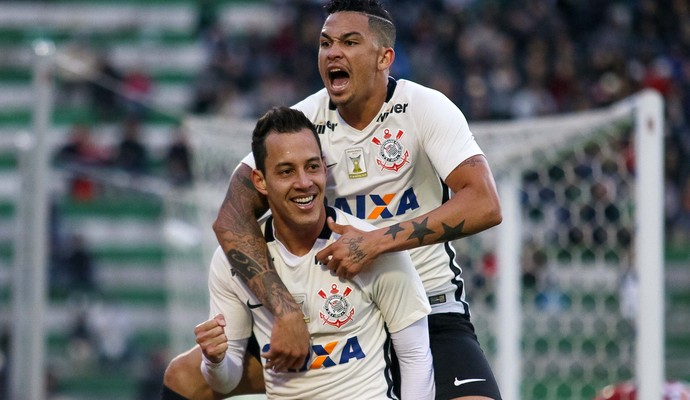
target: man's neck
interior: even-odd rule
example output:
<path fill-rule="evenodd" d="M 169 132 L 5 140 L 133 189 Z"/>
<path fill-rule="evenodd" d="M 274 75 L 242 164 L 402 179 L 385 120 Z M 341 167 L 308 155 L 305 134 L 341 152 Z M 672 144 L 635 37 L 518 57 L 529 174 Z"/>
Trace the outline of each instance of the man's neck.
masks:
<path fill-rule="evenodd" d="M 303 256 L 307 254 L 311 251 L 323 228 L 326 222 L 325 212 L 318 223 L 306 228 L 302 227 L 296 228 L 284 226 L 274 219 L 274 231 L 275 238 L 281 242 L 290 253 L 296 256 Z M 283 232 L 289 232 L 285 236 Z"/>
<path fill-rule="evenodd" d="M 371 95 L 367 97 L 361 102 L 343 105 L 337 107 L 339 114 L 348 125 L 358 130 L 364 129 L 376 118 L 387 98 L 388 90 L 388 79 L 386 75 L 382 82 L 378 82 L 376 88 Z"/>

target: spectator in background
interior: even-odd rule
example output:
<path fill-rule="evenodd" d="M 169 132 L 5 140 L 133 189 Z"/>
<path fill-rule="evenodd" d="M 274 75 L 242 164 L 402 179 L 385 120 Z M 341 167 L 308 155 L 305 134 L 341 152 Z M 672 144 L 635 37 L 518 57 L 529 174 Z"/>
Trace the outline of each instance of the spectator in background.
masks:
<path fill-rule="evenodd" d="M 78 291 L 90 294 L 98 291 L 98 287 L 95 277 L 95 267 L 94 258 L 87 246 L 83 237 L 79 234 L 74 234 L 70 239 L 64 257 L 63 266 L 66 273 L 69 278 L 68 288 L 72 291 Z"/>
<path fill-rule="evenodd" d="M 55 156 L 55 163 L 71 172 L 71 177 L 69 181 L 69 190 L 73 199 L 79 201 L 87 201 L 92 200 L 95 195 L 96 190 L 96 186 L 92 179 L 88 176 L 87 169 L 89 168 L 102 166 L 106 164 L 109 157 L 107 152 L 92 140 L 92 131 L 90 125 L 80 124 L 75 124 L 70 130 L 68 141 L 59 148 Z"/>
<path fill-rule="evenodd" d="M 104 149 L 100 148 L 92 139 L 92 130 L 90 125 L 82 124 L 76 124 L 71 127 L 69 134 L 68 142 L 60 147 L 56 155 L 56 161 L 60 163 L 74 163 L 82 165 L 93 166 L 103 165 L 107 158 L 107 154 Z"/>
<path fill-rule="evenodd" d="M 121 86 L 123 106 L 125 118 L 143 120 L 148 116 L 153 88 L 153 82 L 151 77 L 142 66 L 137 66 L 125 73 L 123 77 Z"/>
<path fill-rule="evenodd" d="M 112 63 L 107 54 L 99 54 L 95 66 L 94 78 L 90 83 L 91 102 L 99 119 L 110 121 L 121 116 L 121 100 L 119 94 L 121 90 L 122 74 Z"/>
<path fill-rule="evenodd" d="M 165 158 L 165 163 L 166 175 L 168 179 L 173 185 L 182 186 L 190 184 L 192 180 L 191 157 L 191 152 L 189 148 L 185 134 L 179 127 L 174 135 L 174 139 L 167 151 Z"/>
<path fill-rule="evenodd" d="M 149 162 L 149 151 L 140 138 L 141 128 L 141 122 L 136 119 L 129 118 L 122 122 L 121 129 L 122 137 L 116 148 L 113 164 L 117 168 L 133 174 L 144 174 L 148 172 Z"/>
<path fill-rule="evenodd" d="M 195 34 L 200 37 L 203 37 L 207 32 L 210 29 L 218 23 L 219 17 L 218 2 L 215 0 L 196 0 L 197 12 L 195 30 Z"/>

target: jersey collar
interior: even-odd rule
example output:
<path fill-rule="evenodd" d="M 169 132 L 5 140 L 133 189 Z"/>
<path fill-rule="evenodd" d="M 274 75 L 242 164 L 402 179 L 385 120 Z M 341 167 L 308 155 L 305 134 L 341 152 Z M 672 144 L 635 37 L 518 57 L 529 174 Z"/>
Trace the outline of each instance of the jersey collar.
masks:
<path fill-rule="evenodd" d="M 267 243 L 275 241 L 275 236 L 273 228 L 273 217 L 271 214 L 266 220 L 264 227 L 264 237 Z M 329 239 L 332 233 L 326 221 L 318 237 L 320 239 Z M 335 209 L 329 206 L 326 206 L 326 212 L 327 218 L 330 217 L 334 220 L 336 220 L 336 213 Z"/>

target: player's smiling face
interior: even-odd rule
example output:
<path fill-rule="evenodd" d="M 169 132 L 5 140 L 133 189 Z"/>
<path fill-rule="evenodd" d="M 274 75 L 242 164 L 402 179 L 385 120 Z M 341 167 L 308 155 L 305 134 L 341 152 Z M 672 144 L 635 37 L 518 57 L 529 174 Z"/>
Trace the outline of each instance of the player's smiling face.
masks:
<path fill-rule="evenodd" d="M 357 101 L 365 102 L 374 88 L 374 83 L 378 67 L 377 61 L 383 51 L 381 46 L 377 42 L 374 34 L 370 29 L 367 15 L 356 12 L 338 12 L 328 16 L 322 28 L 320 40 L 318 62 L 320 75 L 332 101 L 337 106 L 344 106 Z"/>
<path fill-rule="evenodd" d="M 324 196 L 324 190 L 326 182 L 326 172 L 316 139 L 309 129 L 305 128 L 298 132 L 292 133 L 270 133 L 265 140 L 266 151 L 265 170 L 265 176 L 255 174 L 254 179 L 255 185 L 260 192 L 266 195 L 273 214 L 276 230 L 284 233 L 308 235 L 314 231 L 316 236 L 321 230 L 325 221 Z"/>

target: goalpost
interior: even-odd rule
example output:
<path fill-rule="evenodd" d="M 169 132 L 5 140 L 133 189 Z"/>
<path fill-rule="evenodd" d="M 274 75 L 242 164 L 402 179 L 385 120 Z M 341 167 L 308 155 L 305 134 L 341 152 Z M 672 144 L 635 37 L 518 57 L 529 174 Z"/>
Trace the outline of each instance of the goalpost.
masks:
<path fill-rule="evenodd" d="M 636 380 L 639 399 L 660 399 L 664 380 L 663 195 L 663 104 L 659 93 L 645 91 L 602 109 L 516 121 L 470 123 L 470 127 L 489 160 L 497 182 L 504 215 L 502 225 L 456 242 L 477 334 L 490 357 L 505 399 L 593 399 L 596 392 L 606 385 L 626 380 Z M 188 199 L 168 199 L 171 220 L 176 232 L 197 231 L 201 238 L 196 249 L 202 253 L 204 269 L 194 272 L 205 276 L 209 258 L 217 244 L 211 228 L 233 169 L 250 148 L 250 137 L 255 121 L 189 117 L 184 123 L 195 153 L 195 185 Z M 205 280 L 196 287 L 185 278 L 189 272 L 169 283 L 184 292 L 179 305 L 193 297 L 199 309 L 193 312 L 205 316 L 208 308 Z M 187 329 L 179 340 L 181 351 L 191 345 Z"/>
<path fill-rule="evenodd" d="M 638 398 L 647 399 L 661 398 L 664 378 L 664 313 L 663 206 L 663 106 L 661 96 L 655 92 L 644 91 L 607 109 L 518 122 L 474 125 L 472 129 L 497 171 L 497 182 L 504 210 L 504 223 L 496 229 L 498 237 L 496 248 L 498 269 L 497 280 L 497 355 L 496 370 L 505 398 L 519 398 L 521 369 L 514 367 L 520 364 L 520 332 L 529 326 L 521 325 L 520 267 L 521 251 L 518 238 L 523 237 L 529 227 L 522 224 L 524 211 L 520 211 L 521 178 L 519 171 L 538 169 L 546 157 L 534 159 L 537 154 L 544 155 L 549 152 L 576 152 L 578 146 L 587 146 L 609 136 L 611 140 L 620 140 L 621 131 L 610 126 L 616 124 L 631 125 L 632 144 L 634 168 L 630 173 L 635 182 L 627 194 L 632 220 L 629 228 L 633 236 L 630 253 L 632 268 L 637 274 L 639 304 L 634 319 L 634 376 L 638 389 Z M 572 390 L 565 390 L 560 396 L 571 398 Z M 537 394 L 526 393 L 522 387 L 526 399 Z M 627 374 L 619 374 L 618 379 L 628 378 Z M 614 262 L 613 268 L 621 267 Z M 582 392 L 583 398 L 590 393 Z M 623 258 L 618 255 L 616 262 Z M 619 154 L 621 160 L 625 154 Z"/>

